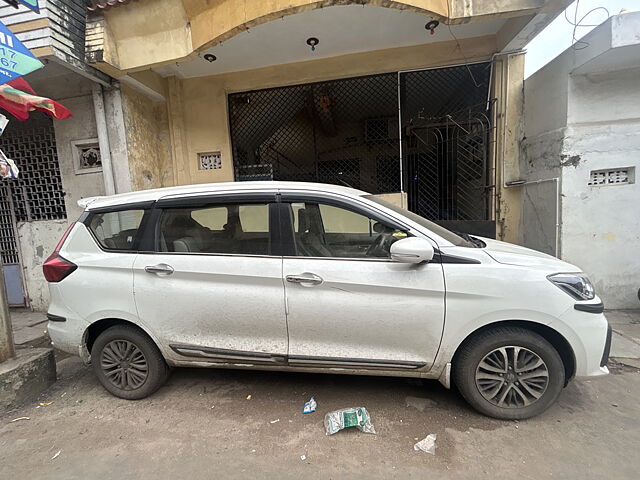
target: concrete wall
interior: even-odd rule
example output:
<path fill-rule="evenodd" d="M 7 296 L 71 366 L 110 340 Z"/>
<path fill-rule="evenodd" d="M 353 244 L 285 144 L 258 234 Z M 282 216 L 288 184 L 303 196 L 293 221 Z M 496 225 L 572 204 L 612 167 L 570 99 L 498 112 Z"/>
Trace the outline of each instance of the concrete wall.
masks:
<path fill-rule="evenodd" d="M 65 106 L 72 112 L 72 117 L 62 120 L 54 120 L 54 126 L 56 141 L 56 146 L 63 187 L 65 192 L 65 205 L 68 218 L 73 221 L 82 213 L 82 209 L 77 205 L 77 201 L 85 197 L 104 194 L 104 184 L 102 172 L 76 174 L 74 162 L 72 142 L 97 138 L 96 124 L 91 95 L 69 98 L 63 101 Z"/>
<path fill-rule="evenodd" d="M 171 157 L 171 151 L 169 127 L 167 113 L 167 105 L 163 102 L 154 102 L 137 91 L 126 86 L 122 86 L 123 111 L 126 128 L 126 140 L 130 181 L 132 190 L 138 190 L 161 187 L 174 184 Z"/>
<path fill-rule="evenodd" d="M 590 171 L 608 168 L 633 167 L 640 171 L 640 92 L 637 81 L 640 71 L 625 64 L 616 67 L 600 68 L 601 54 L 611 48 L 611 22 L 607 22 L 588 35 L 589 49 L 577 50 L 569 49 L 525 81 L 525 138 L 522 143 L 521 166 L 523 178 L 529 182 L 523 189 L 523 213 L 521 232 L 523 244 L 553 254 L 556 208 L 560 201 L 559 224 L 559 257 L 582 268 L 591 278 L 608 308 L 638 308 L 638 291 L 640 285 L 640 218 L 637 206 L 640 202 L 640 188 L 637 183 L 626 185 L 588 186 Z M 556 195 L 554 181 L 536 182 L 556 178 L 560 186 L 560 196 Z M 607 73 L 591 74 L 581 73 L 595 70 Z"/>
<path fill-rule="evenodd" d="M 637 182 L 627 185 L 588 186 L 590 171 L 599 169 L 623 167 L 635 167 L 637 176 L 640 171 L 640 94 L 637 80 L 640 74 L 640 69 L 590 76 L 576 76 L 571 79 L 569 114 L 570 126 L 567 130 L 564 143 L 565 161 L 562 184 L 562 258 L 579 265 L 591 276 L 599 294 L 603 297 L 608 308 L 637 308 L 640 285 L 640 186 Z"/>
<path fill-rule="evenodd" d="M 54 120 L 54 129 L 56 140 L 56 147 L 65 199 L 67 219 L 61 220 L 22 222 L 18 223 L 18 246 L 22 255 L 23 276 L 31 306 L 36 310 L 47 310 L 49 298 L 48 286 L 42 274 L 42 263 L 50 254 L 70 223 L 76 220 L 83 211 L 76 203 L 80 198 L 104 194 L 103 173 L 99 172 L 78 174 L 76 172 L 72 141 L 95 139 L 97 134 L 91 91 L 92 84 L 89 80 L 74 74 L 51 76 L 50 82 L 40 85 L 38 81 L 34 87 L 60 102 L 72 112 L 72 117 L 62 120 Z"/>
<path fill-rule="evenodd" d="M 39 311 L 44 311 L 48 308 L 49 298 L 48 286 L 42 272 L 42 263 L 53 251 L 57 243 L 64 233 L 70 222 L 66 220 L 53 220 L 49 221 L 21 222 L 18 225 L 18 239 L 23 261 L 23 273 L 30 304 L 33 309 Z"/>

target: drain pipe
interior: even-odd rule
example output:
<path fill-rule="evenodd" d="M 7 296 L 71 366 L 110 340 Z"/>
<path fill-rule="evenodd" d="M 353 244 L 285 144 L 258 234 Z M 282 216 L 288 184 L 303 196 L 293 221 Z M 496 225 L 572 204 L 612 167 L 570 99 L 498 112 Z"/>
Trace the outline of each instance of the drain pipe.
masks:
<path fill-rule="evenodd" d="M 116 193 L 111 155 L 110 145 L 108 136 L 106 114 L 104 104 L 104 97 L 102 84 L 94 83 L 93 88 L 93 101 L 96 123 L 98 138 L 105 192 L 106 195 L 112 195 Z"/>

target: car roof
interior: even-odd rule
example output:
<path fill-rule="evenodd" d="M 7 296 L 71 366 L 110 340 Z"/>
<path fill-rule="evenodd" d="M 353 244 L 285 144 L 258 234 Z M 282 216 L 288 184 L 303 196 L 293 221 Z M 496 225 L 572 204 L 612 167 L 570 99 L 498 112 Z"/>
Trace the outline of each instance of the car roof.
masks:
<path fill-rule="evenodd" d="M 225 182 L 169 187 L 131 192 L 107 196 L 99 196 L 83 198 L 78 201 L 79 206 L 88 210 L 106 207 L 157 201 L 162 198 L 186 196 L 202 194 L 235 193 L 257 191 L 266 191 L 291 190 L 334 193 L 350 196 L 358 196 L 367 195 L 367 192 L 348 187 L 337 185 L 305 182 L 267 181 L 253 181 L 249 182 Z"/>

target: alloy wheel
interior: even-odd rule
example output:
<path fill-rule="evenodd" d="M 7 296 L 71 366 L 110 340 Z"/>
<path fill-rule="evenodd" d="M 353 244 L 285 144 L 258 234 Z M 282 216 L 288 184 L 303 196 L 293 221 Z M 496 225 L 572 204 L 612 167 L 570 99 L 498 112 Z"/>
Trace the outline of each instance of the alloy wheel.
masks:
<path fill-rule="evenodd" d="M 148 365 L 147 360 L 143 352 L 132 342 L 125 340 L 113 340 L 103 348 L 100 360 L 101 368 L 106 378 L 116 387 L 123 390 L 135 390 L 141 387 L 147 379 L 148 375 Z"/>
<path fill-rule="evenodd" d="M 479 391 L 485 399 L 494 405 L 505 408 L 520 408 L 529 406 L 541 398 L 545 392 L 549 383 L 549 374 L 547 366 L 540 356 L 527 348 L 516 346 L 504 346 L 495 349 L 485 355 L 478 365 L 475 376 L 475 382 Z"/>

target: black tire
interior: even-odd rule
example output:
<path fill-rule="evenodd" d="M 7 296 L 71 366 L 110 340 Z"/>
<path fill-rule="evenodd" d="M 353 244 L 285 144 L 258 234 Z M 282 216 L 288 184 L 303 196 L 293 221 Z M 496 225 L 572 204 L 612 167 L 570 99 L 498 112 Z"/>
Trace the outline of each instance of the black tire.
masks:
<path fill-rule="evenodd" d="M 109 328 L 100 334 L 96 340 L 91 350 L 91 361 L 93 369 L 98 379 L 105 389 L 117 397 L 130 400 L 142 399 L 152 394 L 162 386 L 168 378 L 170 371 L 160 351 L 153 341 L 143 332 L 134 327 L 123 325 L 118 325 Z"/>
<path fill-rule="evenodd" d="M 472 337 L 462 346 L 455 359 L 453 367 L 453 380 L 465 400 L 477 411 L 491 417 L 508 420 L 518 420 L 533 417 L 547 410 L 557 399 L 565 385 L 565 370 L 561 357 L 553 346 L 539 334 L 523 328 L 515 327 L 497 327 L 482 332 Z M 501 373 L 503 369 L 500 359 L 504 359 L 505 373 Z M 538 360 L 544 362 L 540 366 Z"/>

